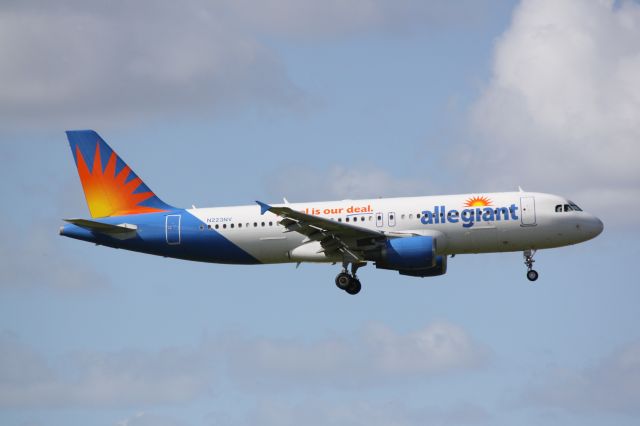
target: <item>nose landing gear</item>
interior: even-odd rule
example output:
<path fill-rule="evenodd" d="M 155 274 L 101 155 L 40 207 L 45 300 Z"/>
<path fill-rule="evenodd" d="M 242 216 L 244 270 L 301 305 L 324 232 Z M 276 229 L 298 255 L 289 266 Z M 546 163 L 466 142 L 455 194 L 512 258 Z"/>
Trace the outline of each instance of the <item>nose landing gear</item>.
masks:
<path fill-rule="evenodd" d="M 359 267 L 366 265 L 366 263 L 351 263 L 351 273 L 348 272 L 348 266 L 349 262 L 344 262 L 342 272 L 337 275 L 335 280 L 336 286 L 340 289 L 345 291 L 349 294 L 354 295 L 359 293 L 362 287 L 360 282 L 356 275 L 356 272 Z"/>
<path fill-rule="evenodd" d="M 537 280 L 539 275 L 538 272 L 533 269 L 533 264 L 535 261 L 533 258 L 536 252 L 534 248 L 523 252 L 524 262 L 527 268 L 527 272 L 526 275 L 528 280 L 532 282 Z"/>

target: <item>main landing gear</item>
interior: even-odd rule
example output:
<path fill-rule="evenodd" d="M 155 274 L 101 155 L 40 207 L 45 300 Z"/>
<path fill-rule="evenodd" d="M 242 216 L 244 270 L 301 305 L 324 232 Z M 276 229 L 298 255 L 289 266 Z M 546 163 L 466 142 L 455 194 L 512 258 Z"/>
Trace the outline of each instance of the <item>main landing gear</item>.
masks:
<path fill-rule="evenodd" d="M 539 275 L 538 272 L 533 269 L 533 264 L 535 261 L 533 258 L 536 252 L 534 248 L 523 252 L 524 262 L 527 267 L 527 273 L 526 275 L 528 280 L 533 282 L 537 280 Z"/>
<path fill-rule="evenodd" d="M 335 280 L 336 286 L 340 289 L 345 291 L 349 294 L 354 295 L 359 293 L 361 289 L 361 284 L 359 280 L 356 275 L 356 272 L 359 267 L 366 265 L 366 263 L 351 263 L 351 273 L 348 272 L 348 266 L 349 262 L 343 262 L 343 268 L 342 272 L 337 275 Z"/>

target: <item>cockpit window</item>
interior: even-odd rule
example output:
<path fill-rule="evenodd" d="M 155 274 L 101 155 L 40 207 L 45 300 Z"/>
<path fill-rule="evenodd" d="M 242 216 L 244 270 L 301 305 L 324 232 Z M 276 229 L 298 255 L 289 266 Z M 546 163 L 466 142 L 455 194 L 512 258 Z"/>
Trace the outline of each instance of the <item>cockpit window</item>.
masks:
<path fill-rule="evenodd" d="M 568 204 L 559 204 L 555 206 L 555 211 L 558 212 L 582 211 L 582 209 L 574 203 L 572 201 L 568 201 L 567 200 Z"/>
<path fill-rule="evenodd" d="M 568 201 L 570 206 L 571 206 L 573 210 L 578 211 L 582 211 L 582 209 L 573 202 L 572 201 Z"/>

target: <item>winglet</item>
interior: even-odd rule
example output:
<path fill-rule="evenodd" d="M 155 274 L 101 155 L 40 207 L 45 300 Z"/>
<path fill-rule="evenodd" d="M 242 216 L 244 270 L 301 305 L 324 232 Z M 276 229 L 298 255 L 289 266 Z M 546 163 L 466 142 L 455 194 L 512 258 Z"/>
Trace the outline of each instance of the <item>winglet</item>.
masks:
<path fill-rule="evenodd" d="M 260 201 L 256 200 L 255 202 L 260 206 L 261 211 L 261 215 L 262 215 L 271 209 L 272 207 L 269 205 Z"/>

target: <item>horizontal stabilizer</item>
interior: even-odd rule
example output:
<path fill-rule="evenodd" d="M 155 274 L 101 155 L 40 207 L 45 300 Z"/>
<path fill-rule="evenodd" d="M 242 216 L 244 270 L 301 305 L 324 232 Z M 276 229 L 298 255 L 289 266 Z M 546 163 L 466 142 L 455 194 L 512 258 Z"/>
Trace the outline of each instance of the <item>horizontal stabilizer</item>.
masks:
<path fill-rule="evenodd" d="M 137 225 L 123 223 L 118 225 L 108 224 L 90 220 L 82 219 L 65 219 L 65 221 L 88 230 L 90 231 L 99 233 L 122 239 L 125 238 L 130 238 L 136 235 L 137 231 Z"/>

